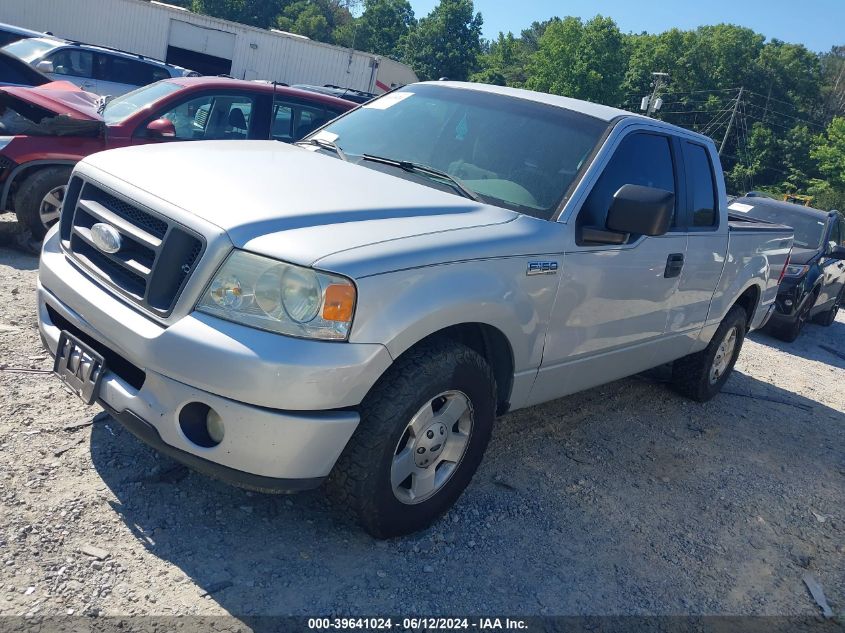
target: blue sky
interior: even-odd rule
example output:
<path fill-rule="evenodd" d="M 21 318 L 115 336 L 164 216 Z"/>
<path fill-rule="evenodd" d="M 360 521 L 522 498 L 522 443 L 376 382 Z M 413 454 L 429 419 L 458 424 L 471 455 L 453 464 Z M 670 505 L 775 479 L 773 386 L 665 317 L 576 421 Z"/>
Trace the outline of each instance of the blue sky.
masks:
<path fill-rule="evenodd" d="M 701 25 L 725 22 L 750 27 L 768 37 L 805 45 L 812 50 L 821 52 L 829 50 L 833 45 L 845 44 L 845 0 L 673 0 L 522 0 L 475 0 L 475 8 L 484 16 L 484 37 L 493 38 L 501 31 L 512 31 L 516 34 L 535 20 L 542 20 L 555 15 L 562 17 L 572 15 L 588 19 L 598 14 L 612 17 L 623 32 L 661 32 L 672 27 L 687 29 Z M 423 17 L 437 4 L 437 0 L 409 0 L 417 17 Z"/>

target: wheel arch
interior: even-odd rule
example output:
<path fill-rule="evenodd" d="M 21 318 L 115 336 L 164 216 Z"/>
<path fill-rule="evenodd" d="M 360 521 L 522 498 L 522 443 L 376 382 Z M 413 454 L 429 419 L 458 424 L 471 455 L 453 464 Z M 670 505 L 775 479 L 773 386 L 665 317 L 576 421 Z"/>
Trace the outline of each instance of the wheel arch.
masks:
<path fill-rule="evenodd" d="M 42 169 L 50 167 L 69 167 L 71 168 L 77 164 L 79 160 L 59 159 L 42 159 L 23 163 L 14 168 L 6 179 L 0 192 L 0 210 L 10 210 L 9 203 L 13 185 L 24 180 L 34 173 Z"/>
<path fill-rule="evenodd" d="M 742 292 L 736 300 L 733 305 L 742 307 L 746 313 L 746 327 L 750 329 L 756 311 L 759 306 L 762 295 L 762 289 L 758 284 L 752 283 Z"/>
<path fill-rule="evenodd" d="M 448 339 L 463 344 L 480 354 L 489 364 L 493 372 L 497 386 L 497 414 L 502 415 L 509 409 L 514 377 L 514 355 L 512 347 L 507 337 L 499 328 L 483 322 L 466 322 L 445 327 L 430 334 L 421 339 L 402 352 L 401 356 L 439 339 Z"/>

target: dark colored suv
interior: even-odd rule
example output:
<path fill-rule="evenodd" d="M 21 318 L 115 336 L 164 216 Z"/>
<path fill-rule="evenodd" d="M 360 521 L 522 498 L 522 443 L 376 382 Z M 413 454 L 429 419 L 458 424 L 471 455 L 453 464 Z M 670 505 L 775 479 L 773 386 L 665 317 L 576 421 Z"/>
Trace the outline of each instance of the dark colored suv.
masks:
<path fill-rule="evenodd" d="M 824 211 L 758 196 L 747 196 L 733 201 L 729 207 L 732 212 L 792 227 L 795 233 L 793 250 L 777 295 L 776 309 L 767 326 L 770 332 L 787 341 L 795 341 L 808 319 L 828 327 L 834 322 L 845 293 L 845 219 L 836 211 Z"/>

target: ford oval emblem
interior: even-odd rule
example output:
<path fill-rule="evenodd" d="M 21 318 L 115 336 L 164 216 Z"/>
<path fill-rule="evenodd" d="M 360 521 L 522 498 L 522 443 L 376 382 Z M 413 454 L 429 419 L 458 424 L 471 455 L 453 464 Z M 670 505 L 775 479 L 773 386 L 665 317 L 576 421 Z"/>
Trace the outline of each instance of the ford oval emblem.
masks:
<path fill-rule="evenodd" d="M 96 223 L 91 228 L 91 237 L 94 244 L 100 251 L 111 254 L 117 253 L 122 248 L 122 236 L 114 227 L 106 223 Z"/>

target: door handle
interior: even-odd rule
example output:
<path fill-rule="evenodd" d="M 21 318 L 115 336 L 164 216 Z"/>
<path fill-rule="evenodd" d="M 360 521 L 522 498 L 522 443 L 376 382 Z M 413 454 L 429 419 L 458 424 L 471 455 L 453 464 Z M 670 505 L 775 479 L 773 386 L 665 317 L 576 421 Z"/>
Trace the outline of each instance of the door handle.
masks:
<path fill-rule="evenodd" d="M 684 261 L 684 253 L 674 253 L 669 255 L 668 255 L 664 273 L 664 278 L 672 278 L 680 276 Z"/>

